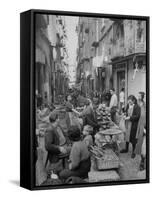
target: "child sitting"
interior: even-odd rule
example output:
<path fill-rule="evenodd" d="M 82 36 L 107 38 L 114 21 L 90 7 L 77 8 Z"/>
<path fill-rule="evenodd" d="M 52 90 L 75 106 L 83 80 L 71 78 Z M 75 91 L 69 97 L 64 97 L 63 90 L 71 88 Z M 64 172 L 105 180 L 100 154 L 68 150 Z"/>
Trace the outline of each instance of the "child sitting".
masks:
<path fill-rule="evenodd" d="M 83 129 L 83 135 L 84 139 L 83 139 L 88 148 L 92 145 L 93 145 L 93 140 L 92 135 L 93 131 L 93 127 L 89 125 L 85 125 Z"/>

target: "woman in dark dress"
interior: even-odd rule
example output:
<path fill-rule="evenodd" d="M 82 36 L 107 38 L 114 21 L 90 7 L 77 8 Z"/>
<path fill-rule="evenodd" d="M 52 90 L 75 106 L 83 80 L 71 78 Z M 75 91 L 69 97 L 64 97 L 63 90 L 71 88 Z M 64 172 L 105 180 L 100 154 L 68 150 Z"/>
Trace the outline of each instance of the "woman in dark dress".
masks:
<path fill-rule="evenodd" d="M 140 170 L 143 170 L 145 167 L 145 157 L 146 157 L 143 152 L 143 147 L 145 148 L 144 151 L 146 148 L 146 142 L 145 144 L 146 136 L 146 105 L 144 101 L 144 99 L 145 93 L 143 92 L 139 92 L 138 97 L 138 103 L 141 109 L 141 114 L 138 125 L 136 137 L 138 141 L 136 147 L 135 152 L 137 155 L 141 155 Z"/>
<path fill-rule="evenodd" d="M 140 116 L 141 111 L 140 107 L 137 103 L 137 98 L 136 100 L 135 96 L 131 95 L 128 98 L 128 104 L 126 110 L 126 114 L 125 119 L 126 123 L 130 123 L 130 128 L 128 125 L 128 129 L 127 134 L 130 133 L 129 134 L 128 138 L 126 134 L 126 136 L 126 149 L 122 150 L 121 153 L 125 153 L 128 152 L 129 145 L 129 141 L 132 145 L 133 150 L 132 153 L 131 158 L 135 158 L 135 148 L 137 143 L 137 139 L 136 136 L 138 124 Z"/>

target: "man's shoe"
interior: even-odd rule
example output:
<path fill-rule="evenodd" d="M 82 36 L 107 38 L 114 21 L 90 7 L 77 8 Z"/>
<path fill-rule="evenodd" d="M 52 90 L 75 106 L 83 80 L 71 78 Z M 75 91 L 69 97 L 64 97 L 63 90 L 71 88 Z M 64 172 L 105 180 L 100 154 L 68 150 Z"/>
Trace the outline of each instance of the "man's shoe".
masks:
<path fill-rule="evenodd" d="M 136 155 L 135 153 L 132 153 L 131 158 L 134 159 Z"/>
<path fill-rule="evenodd" d="M 121 153 L 127 153 L 129 151 L 126 149 L 124 149 L 119 152 Z"/>
<path fill-rule="evenodd" d="M 143 167 L 145 166 L 141 164 L 139 168 L 140 171 L 142 171 L 146 168 Z"/>
<path fill-rule="evenodd" d="M 146 168 L 145 167 L 144 158 L 141 158 L 141 160 L 139 170 L 142 171 Z"/>

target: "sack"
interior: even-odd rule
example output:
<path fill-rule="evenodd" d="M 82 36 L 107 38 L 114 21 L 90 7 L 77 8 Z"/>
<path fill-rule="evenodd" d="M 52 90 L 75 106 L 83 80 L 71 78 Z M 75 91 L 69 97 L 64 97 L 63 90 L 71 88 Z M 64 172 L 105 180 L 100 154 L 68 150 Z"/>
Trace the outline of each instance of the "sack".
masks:
<path fill-rule="evenodd" d="M 125 133 L 126 132 L 125 121 L 123 117 L 122 117 L 119 124 L 119 128 Z"/>

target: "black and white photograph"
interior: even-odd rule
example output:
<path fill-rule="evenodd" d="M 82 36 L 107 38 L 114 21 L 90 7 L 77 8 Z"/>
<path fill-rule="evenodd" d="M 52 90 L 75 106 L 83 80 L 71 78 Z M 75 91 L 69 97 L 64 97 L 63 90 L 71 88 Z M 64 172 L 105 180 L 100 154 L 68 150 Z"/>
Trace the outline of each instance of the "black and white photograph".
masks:
<path fill-rule="evenodd" d="M 34 158 L 35 186 L 56 186 L 59 188 L 63 185 L 82 185 L 86 186 L 95 183 L 117 183 L 147 180 L 148 159 L 147 148 L 149 133 L 147 126 L 147 98 L 148 94 L 147 85 L 147 70 L 148 66 L 147 59 L 147 42 L 148 38 L 147 29 L 147 20 L 142 18 L 127 17 L 99 16 L 89 16 L 42 13 L 35 13 L 34 42 L 35 49 L 34 62 L 35 68 L 34 72 L 35 80 L 35 117 L 34 148 Z"/>

